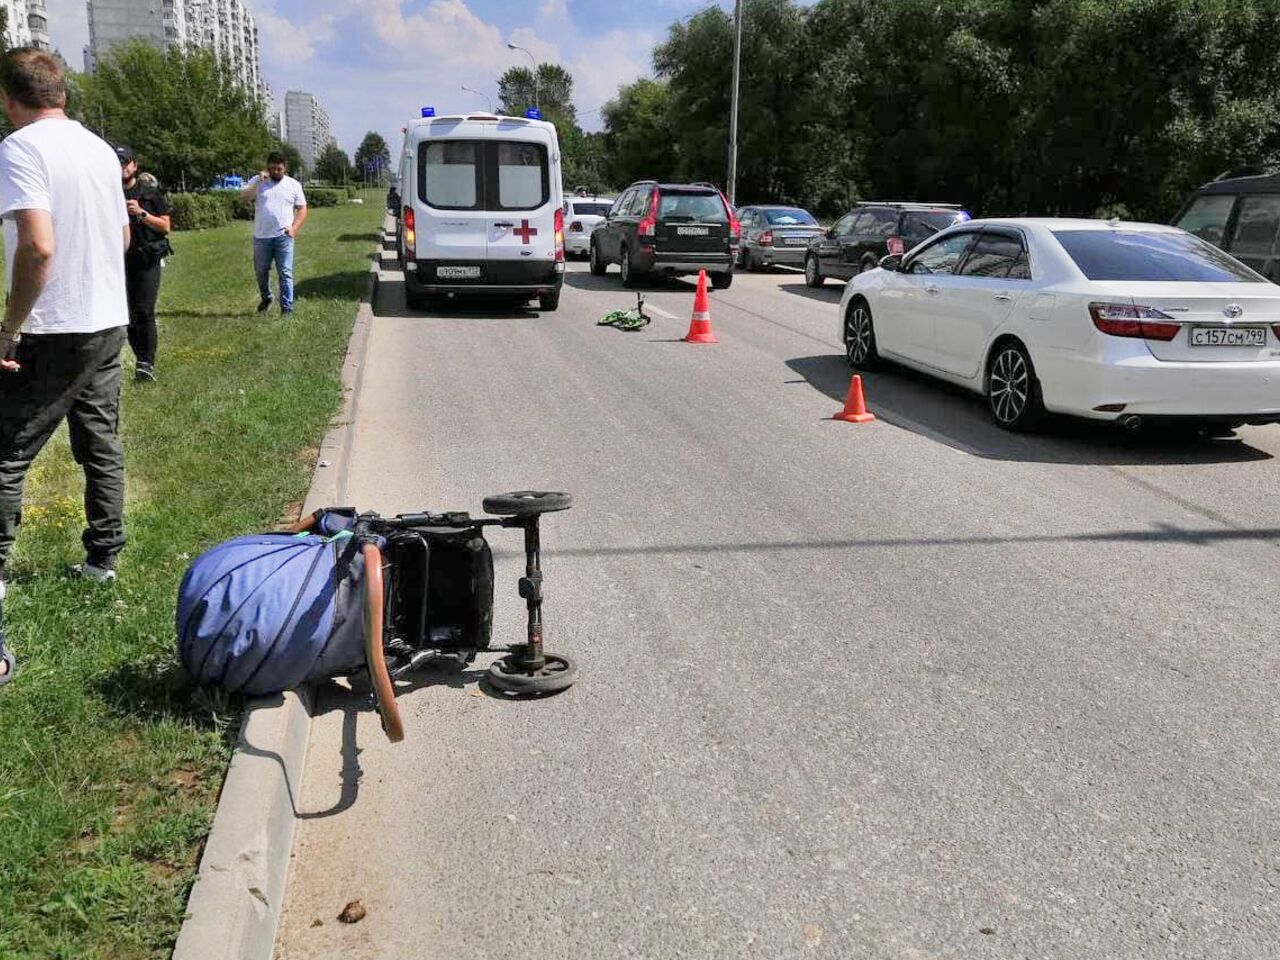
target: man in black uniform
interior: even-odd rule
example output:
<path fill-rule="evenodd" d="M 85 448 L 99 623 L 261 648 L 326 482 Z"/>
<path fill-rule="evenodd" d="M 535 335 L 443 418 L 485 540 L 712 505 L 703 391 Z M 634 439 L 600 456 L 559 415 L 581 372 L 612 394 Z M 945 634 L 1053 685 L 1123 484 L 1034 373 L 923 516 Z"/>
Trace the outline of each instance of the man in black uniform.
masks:
<path fill-rule="evenodd" d="M 117 146 L 116 151 L 122 166 L 122 182 L 132 229 L 132 241 L 125 256 L 126 270 L 126 288 L 129 312 L 128 340 L 136 359 L 135 379 L 139 382 L 154 382 L 156 378 L 154 367 L 158 340 L 156 308 L 162 273 L 162 262 L 169 249 L 167 237 L 171 228 L 170 206 L 167 199 L 159 189 L 139 177 L 136 159 L 129 147 Z"/>

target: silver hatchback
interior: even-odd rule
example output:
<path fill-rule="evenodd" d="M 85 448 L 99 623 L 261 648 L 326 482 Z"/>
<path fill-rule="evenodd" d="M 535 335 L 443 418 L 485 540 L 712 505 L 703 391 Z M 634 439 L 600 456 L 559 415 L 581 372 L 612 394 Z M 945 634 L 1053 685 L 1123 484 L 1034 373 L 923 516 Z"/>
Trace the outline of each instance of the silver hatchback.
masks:
<path fill-rule="evenodd" d="M 797 207 L 778 205 L 755 205 L 739 208 L 738 215 L 742 231 L 739 257 L 741 267 L 749 271 L 776 265 L 803 267 L 806 250 L 810 239 L 822 232 L 822 227 L 808 211 Z"/>

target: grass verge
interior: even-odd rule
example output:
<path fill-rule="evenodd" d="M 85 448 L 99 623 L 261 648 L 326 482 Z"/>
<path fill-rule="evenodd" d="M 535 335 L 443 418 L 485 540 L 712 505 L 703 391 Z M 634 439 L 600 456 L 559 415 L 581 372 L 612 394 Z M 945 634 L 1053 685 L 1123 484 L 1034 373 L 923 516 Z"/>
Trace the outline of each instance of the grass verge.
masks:
<path fill-rule="evenodd" d="M 294 318 L 256 314 L 249 223 L 174 237 L 177 253 L 166 268 L 160 302 L 159 383 L 125 387 L 121 428 L 127 458 L 129 546 L 122 556 L 118 584 L 104 587 L 68 580 L 62 571 L 81 558 L 82 476 L 71 458 L 64 429 L 39 458 L 28 480 L 22 532 L 10 568 L 10 596 L 5 609 L 10 644 L 20 659 L 19 676 L 0 695 L 0 958 L 130 959 L 168 957 L 178 930 L 203 839 L 208 832 L 238 719 L 236 702 L 191 688 L 175 659 L 173 616 L 177 585 L 191 557 L 221 538 L 273 527 L 305 495 L 317 445 L 338 406 L 340 366 L 382 219 L 381 194 L 369 192 L 364 204 L 314 210 L 299 241 L 295 271 L 299 300 Z"/>

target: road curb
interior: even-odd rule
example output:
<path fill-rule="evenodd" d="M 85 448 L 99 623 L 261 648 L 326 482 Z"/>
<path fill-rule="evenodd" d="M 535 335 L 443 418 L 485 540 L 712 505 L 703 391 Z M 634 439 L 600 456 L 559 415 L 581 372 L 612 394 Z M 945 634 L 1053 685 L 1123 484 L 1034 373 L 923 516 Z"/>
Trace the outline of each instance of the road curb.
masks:
<path fill-rule="evenodd" d="M 312 694 L 306 687 L 283 694 L 249 701 L 173 954 L 174 960 L 271 960 L 285 891 L 311 721 Z M 312 481 L 303 509 L 304 514 L 324 506 L 344 505 L 357 406 L 364 373 L 374 297 L 380 273 L 382 247 L 380 241 L 348 345 L 341 376 L 343 398 L 339 412 L 322 441 Z"/>

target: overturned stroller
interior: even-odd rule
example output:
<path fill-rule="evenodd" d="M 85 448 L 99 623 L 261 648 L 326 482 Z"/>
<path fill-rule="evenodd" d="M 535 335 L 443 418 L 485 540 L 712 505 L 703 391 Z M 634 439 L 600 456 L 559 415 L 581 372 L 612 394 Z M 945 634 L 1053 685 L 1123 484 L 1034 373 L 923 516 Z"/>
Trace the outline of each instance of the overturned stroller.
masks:
<path fill-rule="evenodd" d="M 404 738 L 394 682 L 431 661 L 469 665 L 481 651 L 507 654 L 489 667 L 486 677 L 492 687 L 505 693 L 535 695 L 565 690 L 576 680 L 577 666 L 568 658 L 547 653 L 543 647 L 540 517 L 572 506 L 569 494 L 538 491 L 520 491 L 486 498 L 482 506 L 491 517 L 474 518 L 466 513 L 416 513 L 387 518 L 350 509 L 322 509 L 298 522 L 293 532 L 240 537 L 220 544 L 194 560 L 180 587 L 177 613 L 178 653 L 196 682 L 250 695 L 275 693 L 310 681 L 367 671 L 384 732 L 395 743 Z M 517 585 L 528 615 L 526 642 L 507 646 L 491 645 L 494 563 L 484 531 L 490 526 L 523 530 L 526 568 Z"/>

